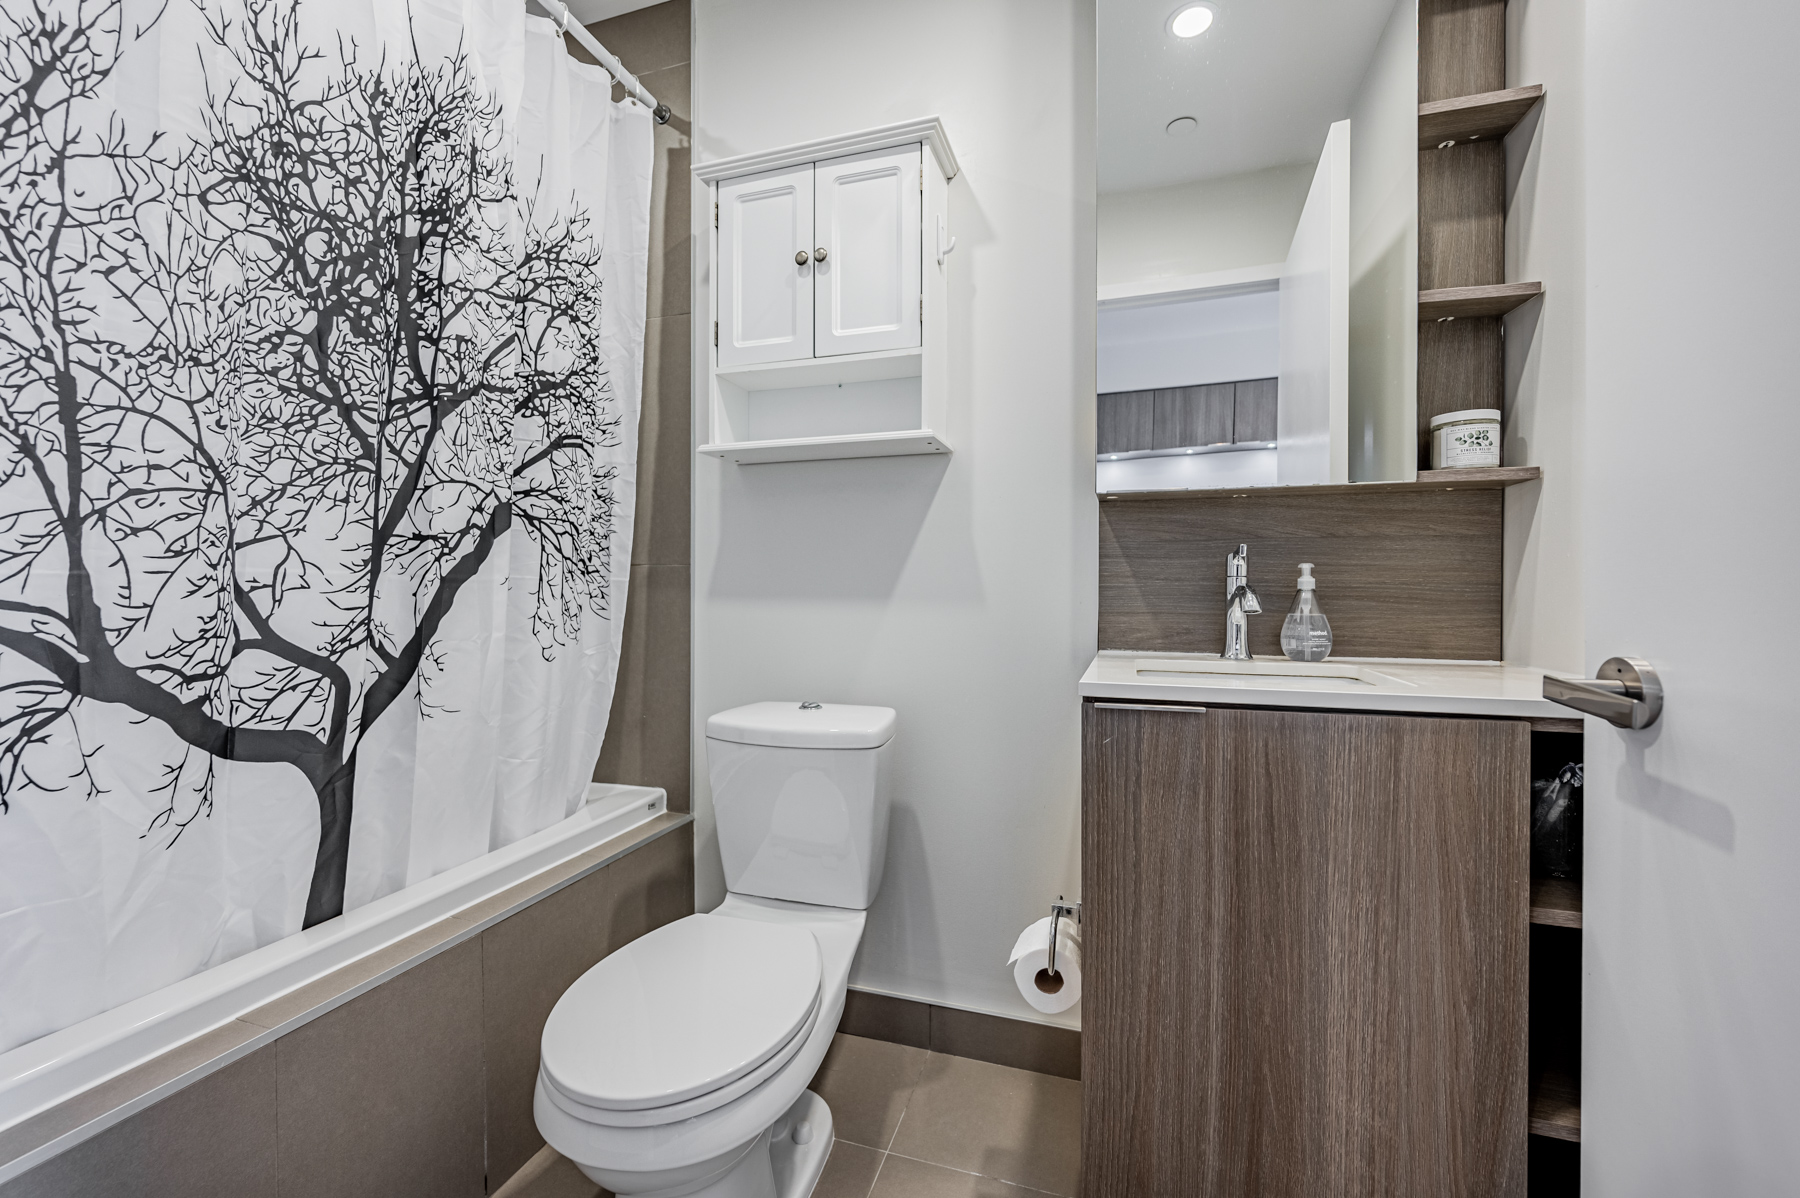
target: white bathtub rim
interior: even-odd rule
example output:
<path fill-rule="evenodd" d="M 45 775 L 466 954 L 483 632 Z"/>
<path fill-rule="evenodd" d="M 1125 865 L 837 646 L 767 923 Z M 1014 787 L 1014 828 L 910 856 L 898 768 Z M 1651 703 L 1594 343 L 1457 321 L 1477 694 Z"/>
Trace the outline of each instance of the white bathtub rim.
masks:
<path fill-rule="evenodd" d="M 337 919 L 290 936 L 0 1054 L 0 1133 L 335 971 L 640 826 L 667 811 L 667 796 L 660 788 L 593 783 L 580 810 L 551 827 L 358 908 Z M 0 1161 L 0 1184 L 54 1153 L 34 1151 L 12 1161 Z M 244 1054 L 286 1029 L 272 1029 L 270 1035 L 237 1047 L 213 1068 Z M 155 1099 L 147 1095 L 131 1107 L 137 1110 Z"/>

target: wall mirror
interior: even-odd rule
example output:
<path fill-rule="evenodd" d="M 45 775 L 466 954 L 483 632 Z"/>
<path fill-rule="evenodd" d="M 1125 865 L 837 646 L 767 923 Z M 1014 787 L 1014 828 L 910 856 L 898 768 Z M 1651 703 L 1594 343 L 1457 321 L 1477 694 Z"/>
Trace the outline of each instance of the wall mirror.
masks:
<path fill-rule="evenodd" d="M 1098 26 L 1098 169 L 1097 490 L 1102 494 L 1413 479 L 1416 471 L 1417 269 L 1417 0 L 1100 0 Z"/>

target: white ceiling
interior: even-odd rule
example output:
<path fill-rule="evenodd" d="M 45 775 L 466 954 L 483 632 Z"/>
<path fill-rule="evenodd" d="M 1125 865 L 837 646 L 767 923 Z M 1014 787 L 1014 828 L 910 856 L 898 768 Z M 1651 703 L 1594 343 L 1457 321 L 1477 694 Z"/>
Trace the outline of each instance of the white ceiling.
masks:
<path fill-rule="evenodd" d="M 1098 0 L 1099 180 L 1101 193 L 1134 190 L 1234 174 L 1316 159 L 1330 123 L 1344 117 L 1396 0 L 1210 0 L 1218 15 L 1209 30 L 1194 39 L 1178 39 L 1167 31 L 1168 18 L 1190 0 Z M 1183 138 L 1164 133 L 1169 120 L 1182 116 L 1196 117 L 1199 130 Z"/>

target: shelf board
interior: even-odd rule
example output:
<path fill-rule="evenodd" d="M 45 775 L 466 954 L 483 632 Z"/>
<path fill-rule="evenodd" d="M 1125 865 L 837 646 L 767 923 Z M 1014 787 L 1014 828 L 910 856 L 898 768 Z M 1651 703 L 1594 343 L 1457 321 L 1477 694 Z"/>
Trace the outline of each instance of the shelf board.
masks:
<path fill-rule="evenodd" d="M 820 357 L 734 367 L 721 367 L 714 372 L 716 378 L 747 391 L 759 391 L 916 377 L 922 374 L 923 350 L 914 348 Z"/>
<path fill-rule="evenodd" d="M 941 437 L 930 430 L 915 430 L 702 445 L 697 452 L 741 465 L 784 462 L 938 454 L 950 454 L 950 450 Z"/>
<path fill-rule="evenodd" d="M 1538 282 L 1500 284 L 1423 290 L 1418 293 L 1418 318 L 1421 322 L 1447 319 L 1504 315 L 1543 293 L 1543 285 Z"/>
<path fill-rule="evenodd" d="M 1504 137 L 1544 95 L 1542 84 L 1428 102 L 1419 106 L 1419 146 L 1420 150 L 1440 148 L 1445 141 L 1457 142 Z"/>
<path fill-rule="evenodd" d="M 1582 892 L 1580 883 L 1576 880 L 1541 877 L 1532 877 L 1530 887 L 1530 923 L 1578 929 L 1582 927 Z"/>
<path fill-rule="evenodd" d="M 1529 1112 L 1529 1134 L 1576 1142 L 1581 1140 L 1579 1090 L 1573 1076 L 1559 1070 L 1547 1069 L 1536 1080 L 1531 1092 Z"/>
<path fill-rule="evenodd" d="M 1540 467 L 1529 467 L 1468 468 L 1419 472 L 1416 482 L 1377 482 L 1332 484 L 1101 493 L 1102 500 L 1132 501 L 1181 499 L 1188 500 L 1293 496 L 1356 495 L 1463 490 L 1493 490 L 1540 479 Z"/>

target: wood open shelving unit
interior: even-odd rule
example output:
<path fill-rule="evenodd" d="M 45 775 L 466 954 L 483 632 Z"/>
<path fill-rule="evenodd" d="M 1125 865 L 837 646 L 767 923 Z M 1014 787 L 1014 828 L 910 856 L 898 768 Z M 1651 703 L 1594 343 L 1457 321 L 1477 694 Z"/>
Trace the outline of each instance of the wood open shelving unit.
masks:
<path fill-rule="evenodd" d="M 1559 1069 L 1546 1069 L 1537 1077 L 1531 1090 L 1529 1128 L 1530 1134 L 1579 1143 L 1581 1125 L 1578 1087 L 1572 1075 Z"/>
<path fill-rule="evenodd" d="M 1454 319 L 1460 317 L 1481 317 L 1502 316 L 1543 293 L 1542 284 L 1535 282 L 1440 288 L 1419 292 L 1419 317 L 1421 321 Z"/>
<path fill-rule="evenodd" d="M 1454 148 L 1455 144 L 1483 139 L 1503 139 L 1545 94 L 1541 84 L 1520 87 L 1421 103 L 1419 107 L 1419 150 Z"/>
<path fill-rule="evenodd" d="M 1580 929 L 1582 925 L 1582 897 L 1580 884 L 1577 880 L 1533 877 L 1531 884 L 1530 922 L 1534 924 Z"/>
<path fill-rule="evenodd" d="M 1506 263 L 1507 137 L 1546 96 L 1541 85 L 1506 86 L 1506 0 L 1419 0 L 1419 201 L 1418 422 L 1420 465 L 1429 465 L 1429 421 L 1446 412 L 1479 408 L 1505 409 L 1505 317 L 1545 293 L 1541 282 L 1507 280 Z M 1530 1190 L 1540 1195 L 1578 1192 L 1578 1167 L 1567 1143 L 1580 1140 L 1579 1017 L 1581 898 L 1579 882 L 1534 877 L 1527 916 L 1533 947 L 1528 1015 L 1531 1073 L 1524 1128 L 1513 1127 L 1531 1146 Z M 1534 723 L 1534 736 L 1565 737 L 1580 730 L 1580 724 L 1547 720 Z M 1429 485 L 1434 472 L 1420 469 L 1418 485 Z M 1530 799 L 1521 795 L 1522 817 L 1529 819 Z"/>

